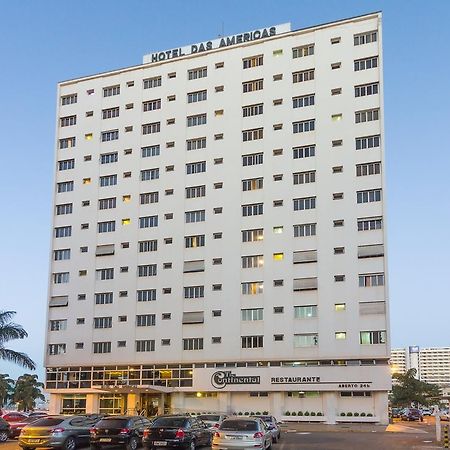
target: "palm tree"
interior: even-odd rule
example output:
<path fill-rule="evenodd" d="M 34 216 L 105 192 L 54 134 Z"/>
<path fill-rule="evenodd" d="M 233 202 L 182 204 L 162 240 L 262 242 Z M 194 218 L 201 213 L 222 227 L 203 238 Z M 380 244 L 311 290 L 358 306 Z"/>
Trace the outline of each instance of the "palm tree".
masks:
<path fill-rule="evenodd" d="M 14 311 L 0 311 L 0 360 L 10 361 L 31 370 L 35 370 L 36 366 L 29 356 L 24 353 L 18 352 L 5 347 L 6 342 L 17 339 L 22 339 L 28 336 L 28 334 L 21 325 L 11 322 L 12 317 L 17 313 Z"/>
<path fill-rule="evenodd" d="M 10 379 L 8 374 L 0 374 L 0 409 L 7 404 L 11 398 L 14 387 L 14 380 Z"/>

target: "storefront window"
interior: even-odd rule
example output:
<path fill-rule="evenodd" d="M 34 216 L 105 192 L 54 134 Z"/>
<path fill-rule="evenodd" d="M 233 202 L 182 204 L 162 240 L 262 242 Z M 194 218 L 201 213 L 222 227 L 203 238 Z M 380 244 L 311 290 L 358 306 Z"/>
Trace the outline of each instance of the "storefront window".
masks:
<path fill-rule="evenodd" d="M 126 410 L 125 403 L 125 399 L 124 395 L 118 394 L 105 394 L 100 396 L 99 401 L 99 412 L 102 414 L 123 414 Z"/>
<path fill-rule="evenodd" d="M 74 395 L 64 395 L 62 398 L 62 403 L 61 414 L 82 414 L 86 413 L 86 395 L 72 394 Z"/>

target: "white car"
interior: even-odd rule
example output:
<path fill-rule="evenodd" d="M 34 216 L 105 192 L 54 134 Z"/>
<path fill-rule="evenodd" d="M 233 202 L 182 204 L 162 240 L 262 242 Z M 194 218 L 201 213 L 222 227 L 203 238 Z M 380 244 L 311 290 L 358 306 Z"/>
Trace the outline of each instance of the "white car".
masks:
<path fill-rule="evenodd" d="M 421 411 L 423 416 L 431 416 L 432 414 L 432 413 L 431 409 L 427 408 L 422 408 Z"/>

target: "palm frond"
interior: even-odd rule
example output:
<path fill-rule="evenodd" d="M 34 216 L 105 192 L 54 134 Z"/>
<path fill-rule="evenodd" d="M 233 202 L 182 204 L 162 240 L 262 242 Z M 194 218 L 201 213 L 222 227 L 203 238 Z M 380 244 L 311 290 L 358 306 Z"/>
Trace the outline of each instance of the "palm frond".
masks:
<path fill-rule="evenodd" d="M 31 370 L 35 370 L 36 366 L 30 357 L 24 353 L 13 351 L 14 350 L 4 348 L 0 346 L 0 360 L 4 360 L 9 361 L 22 366 Z"/>
<path fill-rule="evenodd" d="M 0 345 L 11 340 L 22 339 L 28 336 L 28 333 L 24 330 L 22 326 L 11 322 L 4 324 L 0 324 Z"/>
<path fill-rule="evenodd" d="M 12 317 L 17 313 L 14 311 L 6 311 L 0 310 L 0 325 L 2 325 L 6 323 L 12 319 Z"/>

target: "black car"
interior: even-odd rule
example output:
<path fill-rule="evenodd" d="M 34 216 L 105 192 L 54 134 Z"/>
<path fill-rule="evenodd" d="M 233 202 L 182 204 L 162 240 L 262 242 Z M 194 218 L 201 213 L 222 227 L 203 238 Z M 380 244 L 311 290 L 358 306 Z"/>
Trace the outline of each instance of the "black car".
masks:
<path fill-rule="evenodd" d="M 0 416 L 0 442 L 4 442 L 8 439 L 10 432 L 10 426 L 8 422 L 2 418 Z"/>
<path fill-rule="evenodd" d="M 414 421 L 418 420 L 419 421 L 423 421 L 423 417 L 421 412 L 419 409 L 413 408 L 405 408 L 401 413 L 400 418 L 401 416 L 401 420 L 410 421 Z"/>
<path fill-rule="evenodd" d="M 206 424 L 194 417 L 186 415 L 163 415 L 155 418 L 150 427 L 144 431 L 143 446 L 148 450 L 154 450 L 159 447 L 169 447 L 180 449 L 194 450 L 198 447 L 203 446 L 210 446 L 212 437 Z"/>
<path fill-rule="evenodd" d="M 142 437 L 145 429 L 149 427 L 151 423 L 147 418 L 139 416 L 112 416 L 101 419 L 90 431 L 90 442 L 91 450 L 97 450 L 105 446 L 119 445 L 129 450 L 136 450 L 142 443 Z"/>

